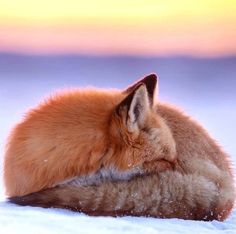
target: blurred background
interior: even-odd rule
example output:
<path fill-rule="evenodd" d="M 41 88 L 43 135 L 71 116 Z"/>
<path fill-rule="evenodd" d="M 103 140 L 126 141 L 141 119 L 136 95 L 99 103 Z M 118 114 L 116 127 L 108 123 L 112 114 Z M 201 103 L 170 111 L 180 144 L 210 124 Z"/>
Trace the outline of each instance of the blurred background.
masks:
<path fill-rule="evenodd" d="M 230 0 L 225 1 L 219 0 L 126 0 L 42 0 L 38 1 L 22 0 L 0 0 L 0 159 L 2 160 L 6 138 L 14 124 L 21 120 L 25 112 L 30 108 L 36 105 L 46 96 L 57 90 L 73 87 L 95 86 L 109 88 L 124 88 L 146 74 L 153 72 L 157 73 L 159 77 L 159 85 L 158 100 L 168 102 L 179 106 L 205 126 L 231 156 L 236 165 L 236 144 L 235 140 L 236 124 L 236 0 Z M 0 185 L 0 195 L 4 193 Z"/>

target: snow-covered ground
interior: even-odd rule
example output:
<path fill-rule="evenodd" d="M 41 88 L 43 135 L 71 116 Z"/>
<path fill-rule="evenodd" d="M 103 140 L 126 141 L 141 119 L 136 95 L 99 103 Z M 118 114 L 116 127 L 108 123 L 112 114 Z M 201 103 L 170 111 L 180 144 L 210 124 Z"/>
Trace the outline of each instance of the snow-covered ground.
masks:
<path fill-rule="evenodd" d="M 166 101 L 179 106 L 205 126 L 231 156 L 235 166 L 236 164 L 236 144 L 235 140 L 236 122 L 236 58 L 218 59 L 163 58 L 108 58 L 67 56 L 57 57 L 32 57 L 0 54 L 0 161 L 2 166 L 2 157 L 4 153 L 4 146 L 6 138 L 12 126 L 19 121 L 26 110 L 31 107 L 36 105 L 41 99 L 55 90 L 80 86 L 90 86 L 124 88 L 145 74 L 152 72 L 158 73 L 160 79 L 159 84 L 160 93 L 158 98 L 162 101 Z M 0 234 L 17 233 L 32 234 L 49 233 L 126 233 L 236 233 L 236 208 L 226 222 L 207 222 L 187 221 L 175 219 L 168 219 L 164 220 L 151 218 L 135 217 L 112 218 L 106 217 L 90 217 L 85 215 L 57 209 L 47 209 L 27 207 L 21 207 L 7 203 L 4 199 L 2 180 L 0 186 Z"/>
<path fill-rule="evenodd" d="M 214 221 L 210 222 L 194 221 L 189 221 L 177 219 L 161 219 L 137 217 L 124 217 L 120 218 L 104 217 L 90 217 L 83 214 L 74 213 L 70 211 L 55 209 L 49 209 L 26 207 L 21 207 L 3 202 L 0 202 L 0 234 L 7 234 L 67 234 L 122 234 L 172 234 L 176 233 L 187 234 L 191 233 L 206 234 L 223 234 L 221 233 L 230 234 L 236 233 L 236 212 L 227 220 L 223 222 Z"/>

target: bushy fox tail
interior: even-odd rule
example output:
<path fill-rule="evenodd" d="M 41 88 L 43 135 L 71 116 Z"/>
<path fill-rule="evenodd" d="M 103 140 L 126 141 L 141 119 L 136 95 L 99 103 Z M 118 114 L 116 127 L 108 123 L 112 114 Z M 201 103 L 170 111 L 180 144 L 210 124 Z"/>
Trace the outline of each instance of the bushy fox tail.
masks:
<path fill-rule="evenodd" d="M 79 211 L 90 215 L 113 216 L 121 216 L 125 215 L 140 216 L 149 216 L 163 218 L 177 218 L 201 220 L 224 220 L 229 214 L 233 206 L 234 198 L 230 196 L 226 198 L 223 194 L 225 193 L 224 188 L 220 189 L 215 183 L 199 175 L 183 175 L 177 172 L 163 172 L 158 175 L 150 175 L 143 177 L 136 177 L 129 181 L 109 182 L 103 183 L 99 185 L 82 186 L 78 186 L 66 184 L 20 197 L 11 197 L 8 201 L 24 206 L 28 205 L 49 208 L 49 207 L 70 209 L 74 211 Z"/>

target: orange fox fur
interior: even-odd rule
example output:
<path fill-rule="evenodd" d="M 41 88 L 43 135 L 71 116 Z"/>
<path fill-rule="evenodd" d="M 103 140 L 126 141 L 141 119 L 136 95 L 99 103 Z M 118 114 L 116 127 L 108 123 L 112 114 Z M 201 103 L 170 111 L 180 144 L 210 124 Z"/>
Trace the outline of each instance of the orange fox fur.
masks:
<path fill-rule="evenodd" d="M 59 183 L 71 180 L 75 177 L 81 176 L 82 184 L 90 183 L 100 177 L 115 179 L 127 179 L 136 174 L 151 170 L 148 166 L 145 170 L 146 163 L 155 160 L 161 160 L 157 166 L 160 171 L 171 166 L 175 159 L 175 144 L 170 131 L 164 120 L 153 112 L 153 99 L 156 83 L 156 75 L 150 75 L 133 86 L 122 92 L 117 90 L 107 91 L 92 89 L 79 90 L 56 95 L 29 112 L 23 121 L 16 126 L 10 135 L 5 156 L 4 173 L 4 178 L 7 196 L 20 196 L 55 186 Z"/>
<path fill-rule="evenodd" d="M 34 206 L 67 208 L 77 211 L 81 211 L 91 215 L 110 215 L 114 216 L 121 215 L 150 216 L 164 218 L 176 218 L 206 220 L 223 220 L 228 217 L 234 204 L 235 192 L 233 177 L 229 158 L 201 126 L 180 111 L 167 105 L 159 103 L 149 110 L 147 103 L 140 106 L 137 97 L 137 91 L 145 85 L 149 98 L 152 107 L 156 82 L 153 82 L 154 76 L 149 76 L 123 92 L 110 93 L 106 105 L 110 107 L 110 121 L 104 121 L 98 125 L 106 128 L 108 122 L 108 139 L 101 140 L 97 135 L 90 135 L 95 130 L 99 133 L 96 123 L 102 120 L 101 114 L 105 115 L 104 106 L 99 107 L 100 112 L 95 111 L 91 122 L 84 132 L 87 141 L 98 153 L 94 157 L 69 157 L 76 166 L 75 172 L 71 173 L 72 164 L 67 165 L 68 150 L 61 157 L 53 155 L 47 158 L 49 163 L 51 157 L 56 158 L 51 165 L 40 160 L 28 162 L 32 169 L 28 167 L 22 169 L 22 165 L 18 163 L 19 149 L 14 153 L 13 149 L 17 149 L 15 141 L 28 142 L 24 134 L 22 140 L 16 129 L 11 138 L 9 147 L 6 155 L 5 172 L 5 178 L 8 195 L 17 197 L 11 197 L 10 201 L 22 205 L 30 205 Z M 55 147 L 61 146 L 60 138 L 66 139 L 68 128 L 67 121 L 55 123 L 51 120 L 44 131 L 41 127 L 37 129 L 37 134 L 33 133 L 30 137 L 31 141 L 27 146 L 30 150 L 31 154 L 35 152 L 35 157 L 40 156 L 33 149 L 39 144 L 42 149 L 52 141 L 57 143 Z M 81 177 L 76 178 L 72 176 L 89 173 L 89 169 L 93 164 L 95 168 L 92 172 L 99 170 L 95 165 L 111 165 L 126 175 L 129 170 L 129 163 L 138 167 L 141 172 L 137 175 L 133 172 L 123 180 L 104 180 L 97 184 L 81 184 Z M 46 112 L 50 112 L 57 106 L 52 104 L 58 99 L 55 99 L 45 106 L 39 108 L 35 114 L 41 123 L 42 119 L 40 113 L 47 107 Z M 75 104 L 70 93 L 70 100 L 64 103 L 64 108 L 69 111 Z M 58 186 L 24 196 L 20 196 L 31 191 L 52 186 L 53 184 Z M 89 106 L 91 110 L 98 108 L 96 104 L 100 100 L 98 95 Z M 43 159 L 57 148 L 50 150 L 55 145 L 50 145 L 47 151 L 40 155 Z M 78 135 L 71 140 L 77 141 L 72 145 L 73 152 L 77 152 Z M 60 133 L 55 133 L 51 125 L 52 121 L 58 130 L 58 124 L 62 125 Z M 77 166 L 81 159 L 86 166 L 86 171 Z M 77 128 L 73 124 L 70 128 L 70 133 L 75 133 Z M 24 192 L 18 188 L 17 183 L 23 184 Z M 109 142 L 109 150 L 105 149 L 104 143 Z M 32 131 L 32 127 L 27 125 L 27 131 Z M 61 109 L 57 109 L 57 114 L 62 115 Z M 64 165 L 59 171 L 58 164 Z M 51 141 L 46 136 L 51 133 Z M 27 189 L 29 179 L 31 189 Z M 78 111 L 80 105 L 72 111 Z M 49 122 L 44 120 L 41 126 Z M 33 142 L 32 135 L 37 138 Z M 148 118 L 142 118 L 148 113 Z M 97 155 L 102 155 L 99 161 Z M 94 158 L 89 165 L 90 158 Z M 66 182 L 64 178 L 71 178 Z M 27 152 L 27 157 L 32 156 Z M 77 114 L 73 117 L 77 120 Z M 38 187 L 38 181 L 42 182 Z M 31 113 L 30 118 L 35 113 Z M 90 124 L 94 125 L 90 129 Z M 43 179 L 38 179 L 40 175 Z M 27 119 L 23 124 L 27 123 Z"/>

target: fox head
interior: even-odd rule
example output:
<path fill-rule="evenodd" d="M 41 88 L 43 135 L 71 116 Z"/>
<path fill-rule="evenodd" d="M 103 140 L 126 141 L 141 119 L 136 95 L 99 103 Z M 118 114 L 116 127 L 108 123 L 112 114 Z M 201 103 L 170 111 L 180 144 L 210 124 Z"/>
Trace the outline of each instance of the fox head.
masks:
<path fill-rule="evenodd" d="M 171 162 L 175 160 L 176 151 L 175 144 L 171 131 L 165 122 L 157 113 L 154 107 L 156 86 L 157 86 L 157 77 L 155 74 L 151 74 L 124 90 L 122 94 L 124 97 L 122 101 L 116 106 L 112 114 L 109 130 L 110 142 L 109 152 L 106 158 L 113 161 L 115 168 L 125 170 L 137 167 L 141 167 L 146 163 L 154 161 L 158 163 L 158 160 L 165 160 Z"/>

